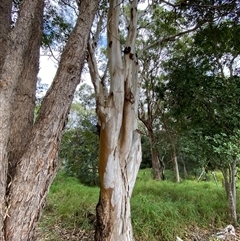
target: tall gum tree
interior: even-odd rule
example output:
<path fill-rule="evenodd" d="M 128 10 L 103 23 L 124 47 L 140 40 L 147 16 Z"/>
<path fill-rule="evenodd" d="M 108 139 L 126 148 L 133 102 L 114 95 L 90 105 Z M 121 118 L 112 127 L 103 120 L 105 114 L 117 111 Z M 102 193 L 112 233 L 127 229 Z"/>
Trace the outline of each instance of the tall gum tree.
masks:
<path fill-rule="evenodd" d="M 100 191 L 99 201 L 97 207 L 97 219 L 95 236 L 95 240 L 100 241 L 114 241 L 118 240 L 127 241 L 133 240 L 130 209 L 130 200 L 141 160 L 141 152 L 140 135 L 137 128 L 137 111 L 139 95 L 138 84 L 138 62 L 135 51 L 135 43 L 137 31 L 137 0 L 133 0 L 130 5 L 129 28 L 126 40 L 124 52 L 121 49 L 119 29 L 119 23 L 120 7 L 123 1 L 115 0 L 111 0 L 109 8 L 107 26 L 108 50 L 110 85 L 108 90 L 101 81 L 93 51 L 94 45 L 89 45 L 89 63 L 90 71 L 96 93 L 97 113 L 101 130 L 100 132 L 99 161 Z"/>
<path fill-rule="evenodd" d="M 8 168 L 9 157 L 14 156 L 14 152 L 9 156 L 10 151 L 15 152 L 11 145 L 7 146 L 9 142 L 11 134 L 15 127 L 10 122 L 16 117 L 13 110 L 13 101 L 15 106 L 21 106 L 25 95 L 29 95 L 29 99 L 34 102 L 35 97 L 31 94 L 35 84 L 33 83 L 30 88 L 29 93 L 25 94 L 28 84 L 24 85 L 19 83 L 28 75 L 24 68 L 33 60 L 37 64 L 35 53 L 39 51 L 40 41 L 36 42 L 31 42 L 33 36 L 40 36 L 42 19 L 43 1 L 39 0 L 24 0 L 22 4 L 19 16 L 16 24 L 8 37 L 8 47 L 5 54 L 3 66 L 0 76 L 0 193 L 0 240 L 5 241 L 34 240 L 35 232 L 35 228 L 40 216 L 44 204 L 48 189 L 55 175 L 58 166 L 57 159 L 57 155 L 62 133 L 73 97 L 74 92 L 79 82 L 89 35 L 93 20 L 99 1 L 81 1 L 79 4 L 79 15 L 75 26 L 63 51 L 57 72 L 52 85 L 44 98 L 38 117 L 27 137 L 28 141 L 21 150 L 19 154 L 15 155 L 17 160 L 14 163 L 14 168 Z M 19 122 L 24 121 L 25 115 L 19 115 Z M 12 177 L 11 181 L 7 181 L 10 171 Z M 37 70 L 34 76 L 26 77 L 36 79 Z M 25 138 L 25 136 L 19 136 L 18 139 Z M 31 74 L 36 71 L 28 70 Z M 16 94 L 16 86 L 19 90 Z M 21 125 L 21 129 L 26 127 Z"/>
<path fill-rule="evenodd" d="M 176 56 L 172 55 L 172 59 L 168 63 L 166 70 L 170 70 L 167 75 L 169 82 L 167 86 L 168 94 L 165 99 L 169 110 L 169 117 L 174 118 L 177 125 L 173 129 L 177 135 L 184 133 L 185 137 L 191 141 L 191 148 L 187 151 L 196 155 L 193 147 L 196 146 L 201 152 L 202 165 L 208 168 L 217 168 L 223 172 L 224 184 L 228 200 L 228 204 L 230 217 L 233 224 L 237 224 L 236 193 L 236 169 L 239 164 L 239 122 L 235 120 L 239 119 L 239 61 L 240 55 L 239 40 L 239 21 L 231 21 L 231 18 L 218 23 L 214 23 L 210 24 L 191 37 L 194 43 Z M 176 45 L 177 49 L 182 46 L 182 42 L 180 42 Z M 182 133 L 178 132 L 179 129 Z"/>
<path fill-rule="evenodd" d="M 164 180 L 164 168 L 165 166 L 163 160 L 159 158 L 159 155 L 157 147 L 157 131 L 156 122 L 161 122 L 161 116 L 163 111 L 163 107 L 162 100 L 160 99 L 156 90 L 161 81 L 159 77 L 160 67 L 159 61 L 162 52 L 161 50 L 154 53 L 154 55 L 152 51 L 150 56 L 146 54 L 141 57 L 141 61 L 142 69 L 140 78 L 141 82 L 140 100 L 138 112 L 138 117 L 140 121 L 144 124 L 146 130 L 146 134 L 149 139 L 151 149 L 151 153 L 153 174 L 153 178 L 156 180 Z"/>

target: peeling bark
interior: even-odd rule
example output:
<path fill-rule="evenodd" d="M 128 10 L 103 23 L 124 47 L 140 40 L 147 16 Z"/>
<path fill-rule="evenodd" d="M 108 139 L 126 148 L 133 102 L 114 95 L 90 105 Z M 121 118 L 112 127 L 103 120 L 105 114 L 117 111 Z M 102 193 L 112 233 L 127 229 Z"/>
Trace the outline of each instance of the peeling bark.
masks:
<path fill-rule="evenodd" d="M 228 203 L 229 216 L 234 225 L 237 225 L 237 207 L 236 188 L 236 172 L 237 170 L 236 165 L 237 161 L 235 158 L 230 165 L 229 163 L 229 168 L 226 168 L 222 170 L 223 175 L 224 179 L 224 185 L 227 197 Z"/>
<path fill-rule="evenodd" d="M 137 74 L 138 70 L 137 58 L 135 54 L 136 27 L 137 21 L 137 0 L 131 2 L 130 10 L 131 12 L 129 30 L 128 36 L 126 40 L 126 47 L 128 51 L 124 51 L 124 56 L 122 56 L 120 42 L 120 37 L 118 31 L 120 6 L 122 2 L 118 0 L 111 0 L 108 15 L 108 50 L 110 83 L 110 88 L 108 93 L 103 91 L 93 55 L 91 53 L 89 66 L 96 93 L 97 111 L 101 128 L 100 138 L 99 161 L 100 193 L 99 202 L 97 206 L 97 219 L 95 237 L 95 241 L 117 241 L 115 240 L 128 241 L 133 240 L 133 235 L 131 221 L 130 204 L 130 200 L 141 160 L 141 150 L 140 135 L 137 130 L 137 111 L 139 95 Z"/>

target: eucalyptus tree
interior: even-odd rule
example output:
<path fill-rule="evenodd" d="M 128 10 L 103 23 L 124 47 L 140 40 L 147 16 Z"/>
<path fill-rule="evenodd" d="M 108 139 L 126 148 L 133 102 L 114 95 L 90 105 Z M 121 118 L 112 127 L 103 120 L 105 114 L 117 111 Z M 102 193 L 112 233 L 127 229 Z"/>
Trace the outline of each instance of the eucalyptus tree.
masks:
<path fill-rule="evenodd" d="M 93 40 L 89 45 L 89 67 L 96 94 L 96 109 L 99 121 L 100 131 L 99 156 L 100 197 L 97 207 L 97 218 L 95 240 L 133 240 L 130 207 L 130 200 L 136 178 L 141 160 L 141 149 L 140 136 L 137 125 L 138 89 L 138 80 L 137 76 L 138 70 L 138 62 L 135 50 L 135 44 L 137 32 L 137 0 L 129 1 L 128 30 L 125 42 L 125 48 L 121 47 L 120 39 L 119 24 L 120 12 L 122 1 L 117 0 L 109 1 L 109 7 L 107 21 L 107 54 L 109 61 L 108 69 L 109 81 L 108 86 L 100 76 L 94 52 L 95 45 Z"/>
<path fill-rule="evenodd" d="M 197 29 L 210 20 L 209 16 L 205 14 L 208 6 L 202 5 L 202 1 L 198 1 L 199 6 L 191 3 L 189 6 L 182 5 L 177 2 L 158 1 L 148 2 L 156 9 L 149 13 L 150 15 L 154 13 L 158 14 L 160 4 L 164 5 L 163 11 L 168 11 L 170 15 L 174 13 L 175 9 L 177 14 L 175 23 L 172 34 L 165 32 L 159 36 L 146 36 L 152 39 L 146 42 L 142 41 L 142 45 L 138 50 L 138 54 L 136 54 L 137 42 L 137 1 L 133 0 L 126 7 L 126 2 L 112 0 L 107 6 L 108 12 L 107 21 L 103 22 L 96 27 L 94 36 L 91 40 L 88 47 L 88 63 L 92 80 L 94 85 L 96 97 L 97 112 L 100 129 L 99 164 L 100 188 L 100 193 L 99 202 L 97 206 L 97 218 L 95 240 L 132 240 L 133 238 L 130 215 L 130 199 L 141 159 L 140 136 L 137 125 L 138 93 L 138 71 L 139 64 L 138 57 L 140 58 L 151 49 L 157 48 L 162 44 L 167 41 L 175 40 L 181 36 Z M 107 70 L 101 75 L 97 65 L 98 61 L 93 52 L 97 50 L 98 39 L 103 23 L 106 23 L 107 39 Z M 210 5 L 211 13 L 216 17 L 222 17 L 222 10 L 220 6 Z M 164 20 L 156 18 L 156 23 L 163 23 Z M 104 13 L 99 16 L 100 21 L 104 16 Z M 127 17 L 123 17 L 120 13 L 127 14 Z M 148 7 L 144 13 L 148 14 Z M 185 15 L 181 15 L 184 10 Z"/>
<path fill-rule="evenodd" d="M 148 138 L 149 138 L 151 149 L 151 154 L 153 174 L 153 179 L 160 180 L 164 179 L 164 164 L 161 158 L 159 158 L 157 142 L 156 129 L 156 123 L 161 121 L 161 113 L 163 112 L 162 107 L 162 100 L 158 98 L 158 94 L 156 91 L 157 86 L 161 84 L 160 82 L 159 71 L 160 66 L 158 61 L 161 53 L 160 51 L 155 54 L 152 53 L 141 58 L 141 63 L 142 67 L 141 74 L 139 78 L 141 83 L 140 88 L 141 88 L 140 93 L 140 98 L 138 112 L 138 116 L 139 120 L 143 123 L 146 129 Z"/>
<path fill-rule="evenodd" d="M 162 65 L 163 60 L 169 57 L 167 54 L 172 45 L 173 40 L 176 40 L 181 37 L 182 38 L 187 34 L 197 29 L 208 21 L 207 19 L 199 17 L 193 20 L 187 13 L 191 8 L 191 3 L 184 12 L 181 5 L 171 3 L 164 1 L 160 4 L 154 2 L 150 5 L 141 17 L 140 24 L 139 38 L 137 42 L 137 46 L 142 54 L 139 56 L 140 68 L 141 95 L 139 109 L 139 118 L 144 124 L 147 130 L 151 145 L 152 157 L 153 175 L 155 179 L 160 179 L 160 170 L 162 171 L 164 164 L 159 162 L 157 148 L 159 149 L 156 139 L 157 128 L 153 124 L 158 122 L 161 129 L 165 128 L 165 133 L 167 133 L 167 141 L 170 143 L 172 156 L 172 160 L 175 172 L 175 178 L 178 183 L 180 180 L 178 166 L 176 145 L 177 147 L 177 133 L 171 128 L 171 118 L 166 119 L 167 114 L 164 114 L 165 111 L 162 97 L 164 90 L 164 81 L 162 77 L 164 72 Z M 189 28 L 188 30 L 184 30 L 184 28 Z"/>
<path fill-rule="evenodd" d="M 167 51 L 171 44 L 167 37 L 176 33 L 178 28 L 180 33 L 181 31 L 175 21 L 176 14 L 170 11 L 168 11 L 161 5 L 153 5 L 148 6 L 146 15 L 142 13 L 140 24 L 139 41 L 138 39 L 137 46 L 139 49 L 143 49 L 147 46 L 152 46 L 149 50 L 144 52 L 139 58 L 140 66 L 140 99 L 138 117 L 145 127 L 151 144 L 152 163 L 153 173 L 153 178 L 159 180 L 164 178 L 164 163 L 162 157 L 159 158 L 158 149 L 160 149 L 158 139 L 162 139 L 156 136 L 163 132 L 163 119 L 164 109 L 163 100 L 160 96 L 159 92 L 164 87 L 164 81 L 162 77 L 163 70 L 161 62 L 166 58 Z M 155 47 L 156 39 L 160 36 L 167 36 L 164 40 Z M 176 172 L 177 180 L 179 180 L 178 176 L 179 176 L 176 158 L 173 158 Z"/>
<path fill-rule="evenodd" d="M 222 22 L 210 24 L 194 35 L 194 43 L 191 48 L 187 49 L 167 63 L 166 69 L 169 73 L 167 77 L 169 81 L 167 88 L 169 93 L 166 96 L 168 107 L 173 115 L 180 124 L 181 128 L 192 134 L 192 140 L 195 139 L 196 145 L 200 147 L 202 145 L 205 152 L 205 160 L 213 166 L 222 170 L 224 178 L 229 207 L 229 212 L 233 222 L 237 223 L 236 206 L 236 170 L 239 160 L 239 124 L 238 120 L 240 115 L 239 108 L 239 88 L 240 84 L 239 65 L 240 50 L 239 47 L 239 21 L 232 21 L 230 18 Z M 180 47 L 183 43 L 179 42 Z"/>
<path fill-rule="evenodd" d="M 1 61 L 0 84 L 0 197 L 0 240 L 33 240 L 35 235 L 35 228 L 40 216 L 48 190 L 58 167 L 57 155 L 61 139 L 62 131 L 66 123 L 66 119 L 73 97 L 74 92 L 80 80 L 80 76 L 85 56 L 85 52 L 90 29 L 99 1 L 80 1 L 79 6 L 79 14 L 74 28 L 64 48 L 56 75 L 53 82 L 42 103 L 37 119 L 33 122 L 35 95 L 38 67 L 39 52 L 42 36 L 42 28 L 44 0 L 25 0 L 21 3 L 19 13 L 13 27 L 9 29 L 11 14 L 8 7 L 4 8 L 7 14 L 0 14 L 0 22 L 7 25 L 1 24 L 1 41 L 6 44 L 6 48 L 1 50 Z"/>

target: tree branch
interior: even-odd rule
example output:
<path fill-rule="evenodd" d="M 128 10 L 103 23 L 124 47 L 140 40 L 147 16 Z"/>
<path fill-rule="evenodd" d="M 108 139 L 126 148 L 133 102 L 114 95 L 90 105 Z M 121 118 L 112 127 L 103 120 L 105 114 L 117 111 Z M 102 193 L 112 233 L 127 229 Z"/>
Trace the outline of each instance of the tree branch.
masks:
<path fill-rule="evenodd" d="M 189 33 L 196 30 L 197 29 L 201 26 L 203 25 L 201 24 L 196 24 L 196 26 L 192 28 L 185 31 L 180 32 L 176 34 L 166 37 L 163 38 L 158 40 L 151 44 L 143 48 L 140 52 L 140 57 L 143 53 L 143 52 L 156 47 L 159 45 L 163 44 L 162 43 L 170 41 L 174 41 L 176 38 L 188 33 Z"/>

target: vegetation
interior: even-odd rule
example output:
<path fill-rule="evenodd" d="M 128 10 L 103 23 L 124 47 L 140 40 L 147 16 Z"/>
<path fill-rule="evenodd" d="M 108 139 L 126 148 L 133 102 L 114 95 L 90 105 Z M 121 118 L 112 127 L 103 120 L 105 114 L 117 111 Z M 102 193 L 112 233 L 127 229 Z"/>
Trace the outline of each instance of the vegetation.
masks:
<path fill-rule="evenodd" d="M 0 156 L 0 241 L 34 240 L 36 228 L 49 188 L 58 169 L 60 156 L 65 172 L 90 185 L 100 184 L 100 195 L 96 196 L 99 190 L 77 185 L 77 181 L 62 173 L 52 187 L 46 211 L 56 212 L 55 219 L 44 220 L 60 227 L 81 227 L 89 229 L 95 224 L 95 241 L 133 241 L 132 222 L 137 236 L 140 240 L 171 239 L 177 234 L 183 235 L 185 228 L 191 225 L 219 225 L 230 217 L 231 223 L 237 226 L 237 203 L 236 180 L 240 154 L 239 96 L 240 92 L 240 2 L 233 0 L 163 0 L 157 1 L 133 0 L 129 1 L 113 0 L 80 1 L 70 0 L 6 0 L 0 2 L 0 44 Z M 43 99 L 36 102 L 40 47 L 47 56 L 57 52 L 56 61 L 58 68 L 52 84 Z M 224 181 L 224 189 L 208 183 L 195 183 L 181 180 L 183 171 L 185 178 L 199 168 L 203 170 L 221 170 Z M 81 100 L 71 105 L 86 62 L 95 91 L 85 86 L 80 91 Z M 150 173 L 140 175 L 135 190 L 134 185 L 143 158 L 145 167 L 151 163 L 153 177 L 163 182 L 148 181 Z M 83 204 L 78 202 L 84 196 L 79 190 L 94 190 L 95 195 L 88 195 Z M 170 179 L 163 171 L 168 168 L 174 171 L 174 177 Z M 71 107 L 76 110 L 71 113 L 73 122 L 66 122 Z M 134 188 L 133 211 L 131 215 L 130 202 Z M 218 199 L 227 200 L 228 212 Z M 96 210 L 91 210 L 99 196 Z M 208 204 L 209 197 L 218 201 Z M 142 150 L 149 153 L 142 158 Z M 143 139 L 141 144 L 142 133 L 146 134 Z M 90 196 L 94 198 L 92 206 Z"/>
<path fill-rule="evenodd" d="M 99 135 L 97 125 L 97 119 L 95 111 L 95 101 L 93 93 L 93 89 L 89 85 L 83 84 L 76 93 L 76 97 L 77 101 L 71 105 L 71 110 L 69 116 L 69 120 L 62 139 L 60 151 L 59 155 L 61 160 L 64 165 L 64 168 L 67 173 L 78 178 L 81 182 L 90 185 L 94 185 L 99 184 L 98 167 L 98 155 Z M 78 100 L 80 95 L 83 99 Z"/>
<path fill-rule="evenodd" d="M 83 229 L 87 229 L 89 230 L 93 228 L 92 224 L 88 220 L 89 215 L 95 215 L 95 207 L 98 199 L 99 191 L 97 187 L 89 187 L 82 184 L 79 181 L 76 177 L 71 177 L 63 171 L 60 171 L 51 186 L 46 205 L 44 214 L 41 222 L 40 227 L 42 231 L 50 233 L 50 237 L 55 237 L 54 240 L 58 240 L 57 235 L 52 232 L 55 224 L 59 224 L 63 227 L 69 228 L 80 227 Z"/>
<path fill-rule="evenodd" d="M 229 221 L 227 213 L 227 204 L 225 200 L 225 191 L 221 184 L 222 178 L 221 174 L 217 173 L 218 186 L 211 175 L 207 181 L 202 181 L 198 182 L 193 176 L 191 180 L 183 180 L 178 184 L 174 182 L 174 176 L 172 171 L 166 171 L 166 180 L 160 182 L 152 179 L 151 169 L 144 169 L 139 172 L 131 201 L 132 211 L 132 218 L 134 235 L 137 240 L 148 241 L 153 241 L 157 240 L 166 241 L 170 241 L 175 240 L 176 235 L 183 237 L 194 227 L 198 227 L 204 230 L 213 230 L 225 226 Z M 94 229 L 95 215 L 95 207 L 98 200 L 98 187 L 88 187 L 80 183 L 78 179 L 70 177 L 60 170 L 52 185 L 43 217 L 40 226 L 40 232 L 45 234 L 48 233 L 49 240 L 56 241 L 60 239 L 54 231 L 54 225 L 58 224 L 70 230 L 74 228 L 90 231 Z"/>

